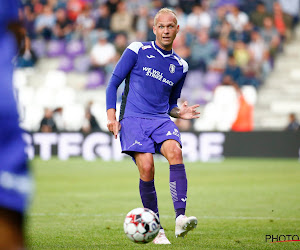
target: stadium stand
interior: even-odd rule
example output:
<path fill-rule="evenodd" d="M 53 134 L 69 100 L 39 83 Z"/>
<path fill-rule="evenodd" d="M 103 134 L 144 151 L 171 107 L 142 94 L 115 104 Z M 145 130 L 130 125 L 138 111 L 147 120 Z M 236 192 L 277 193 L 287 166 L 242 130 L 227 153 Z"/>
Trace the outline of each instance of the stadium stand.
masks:
<path fill-rule="evenodd" d="M 279 130 L 285 127 L 289 113 L 293 112 L 300 116 L 299 57 L 300 32 L 296 25 L 299 17 L 299 4 L 290 9 L 285 0 L 277 1 L 246 1 L 242 0 L 162 1 L 114 1 L 74 0 L 70 1 L 58 0 L 53 1 L 45 0 L 32 1 L 24 0 L 24 11 L 20 14 L 31 40 L 31 48 L 37 59 L 32 65 L 20 64 L 14 75 L 14 83 L 17 90 L 23 119 L 20 126 L 30 131 L 37 131 L 45 108 L 62 108 L 64 124 L 63 130 L 72 131 L 79 131 L 83 123 L 85 107 L 92 101 L 91 111 L 99 123 L 101 130 L 106 131 L 105 98 L 105 88 L 115 64 L 128 44 L 133 41 L 141 41 L 153 39 L 151 20 L 160 7 L 170 7 L 176 11 L 181 29 L 174 43 L 175 52 L 188 61 L 190 68 L 182 94 L 182 99 L 194 103 L 201 103 L 202 117 L 193 124 L 196 131 L 209 130 L 231 131 L 239 112 L 240 104 L 239 95 L 243 94 L 245 101 L 254 108 L 254 130 Z M 91 57 L 92 48 L 104 38 L 113 46 L 116 54 L 103 65 L 95 65 Z M 117 27 L 115 23 L 123 14 L 131 27 L 124 26 Z M 233 86 L 224 86 L 224 78 L 227 74 L 231 77 Z M 122 90 L 118 91 L 119 102 Z"/>
<path fill-rule="evenodd" d="M 257 103 L 255 107 L 255 127 L 263 130 L 271 128 L 276 130 L 284 128 L 288 122 L 288 115 L 292 112 L 300 116 L 300 87 L 299 83 L 300 79 L 300 30 L 298 26 L 295 31 L 295 39 L 284 47 L 284 52 L 280 54 L 276 60 L 275 67 L 273 71 L 259 90 Z"/>

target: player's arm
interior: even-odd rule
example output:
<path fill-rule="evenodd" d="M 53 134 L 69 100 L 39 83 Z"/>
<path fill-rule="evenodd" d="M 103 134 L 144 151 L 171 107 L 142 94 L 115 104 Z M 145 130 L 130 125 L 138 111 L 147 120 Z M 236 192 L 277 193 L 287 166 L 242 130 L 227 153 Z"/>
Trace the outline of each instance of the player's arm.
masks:
<path fill-rule="evenodd" d="M 133 68 L 137 60 L 137 50 L 133 48 L 135 43 L 128 46 L 128 47 L 124 52 L 122 56 L 116 66 L 113 72 L 106 90 L 106 99 L 107 121 L 108 119 L 107 126 L 109 131 L 113 133 L 116 139 L 118 133 L 121 128 L 120 123 L 116 119 L 116 108 L 117 94 L 117 90 L 120 85 Z"/>
<path fill-rule="evenodd" d="M 108 86 L 106 90 L 106 98 L 107 118 L 107 126 L 109 131 L 114 134 L 115 138 L 117 138 L 118 133 L 121 128 L 120 124 L 116 119 L 116 107 L 117 91 L 118 87 L 119 87 L 123 80 L 117 76 L 113 74 L 112 73 Z"/>
<path fill-rule="evenodd" d="M 116 110 L 112 108 L 107 110 L 107 117 L 108 123 L 107 121 L 107 126 L 110 132 L 112 132 L 114 135 L 116 139 L 119 131 L 120 131 L 121 127 L 120 123 L 116 120 Z"/>
<path fill-rule="evenodd" d="M 186 120 L 191 119 L 199 118 L 200 111 L 199 113 L 197 110 L 197 109 L 200 105 L 198 104 L 190 106 L 188 106 L 188 102 L 186 100 L 181 107 L 175 107 L 170 111 L 170 115 L 175 118 L 186 119 Z"/>
<path fill-rule="evenodd" d="M 179 108 L 177 104 L 177 101 L 180 96 L 183 85 L 186 77 L 186 73 L 185 73 L 180 81 L 175 86 L 170 96 L 169 105 L 169 114 L 171 117 L 183 119 L 190 119 L 199 118 L 200 111 L 199 113 L 196 109 L 201 105 L 197 104 L 192 106 L 188 106 L 188 104 L 186 100 L 180 108 Z"/>

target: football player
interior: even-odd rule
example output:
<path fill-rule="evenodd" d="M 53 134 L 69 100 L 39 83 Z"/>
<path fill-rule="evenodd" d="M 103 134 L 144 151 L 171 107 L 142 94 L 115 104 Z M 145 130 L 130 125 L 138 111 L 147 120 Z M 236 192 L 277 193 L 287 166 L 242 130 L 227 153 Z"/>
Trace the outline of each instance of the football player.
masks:
<path fill-rule="evenodd" d="M 116 138 L 120 130 L 120 139 L 123 153 L 130 155 L 137 165 L 140 175 L 140 182 L 139 187 L 141 199 L 144 207 L 150 209 L 158 214 L 157 197 L 154 182 L 154 174 L 155 170 L 153 154 L 160 153 L 168 160 L 170 167 L 170 190 L 176 214 L 176 220 L 175 233 L 176 237 L 183 237 L 198 225 L 196 217 L 187 217 L 185 213 L 187 198 L 187 181 L 185 168 L 182 155 L 182 146 L 179 129 L 170 118 L 191 119 L 198 118 L 200 113 L 196 110 L 199 105 L 188 106 L 186 101 L 179 109 L 177 105 L 188 69 L 188 64 L 174 52 L 172 48 L 173 42 L 179 30 L 176 14 L 171 9 L 163 8 L 155 15 L 153 30 L 157 40 L 146 42 L 133 42 L 126 49 L 115 68 L 106 91 L 108 128 Z M 116 118 L 116 97 L 117 89 L 125 78 L 125 88 L 123 92 L 119 122 Z M 170 244 L 162 228 L 153 243 L 160 244 Z"/>
<path fill-rule="evenodd" d="M 13 58 L 17 55 L 17 51 L 22 52 L 22 47 L 25 36 L 25 31 L 18 19 L 19 2 L 16 0 L 0 0 L 0 49 L 1 53 L 0 60 L 0 151 L 0 249 L 24 249 L 24 214 L 26 210 L 29 195 L 31 194 L 31 188 L 32 184 L 28 168 L 27 157 L 24 150 L 25 144 L 22 138 L 22 132 L 19 126 L 18 115 L 16 104 L 14 97 L 12 80 L 13 72 Z"/>

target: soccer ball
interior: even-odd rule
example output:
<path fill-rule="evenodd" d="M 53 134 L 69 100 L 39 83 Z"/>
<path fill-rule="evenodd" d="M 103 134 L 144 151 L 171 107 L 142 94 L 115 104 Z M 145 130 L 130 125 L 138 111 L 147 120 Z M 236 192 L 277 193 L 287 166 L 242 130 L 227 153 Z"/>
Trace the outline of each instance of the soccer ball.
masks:
<path fill-rule="evenodd" d="M 136 243 L 141 243 L 141 244 L 150 242 L 156 237 L 159 232 L 160 228 L 160 224 L 159 220 L 157 216 L 152 210 L 145 208 L 136 208 L 131 211 L 127 214 L 125 219 L 124 222 L 124 231 L 127 237 L 131 240 Z"/>

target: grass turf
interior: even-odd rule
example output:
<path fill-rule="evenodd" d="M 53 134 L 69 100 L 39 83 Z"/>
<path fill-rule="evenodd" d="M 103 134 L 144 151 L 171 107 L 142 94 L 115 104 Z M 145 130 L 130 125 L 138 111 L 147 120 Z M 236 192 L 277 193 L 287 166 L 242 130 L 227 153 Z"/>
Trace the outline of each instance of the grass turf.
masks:
<path fill-rule="evenodd" d="M 106 162 L 102 161 L 88 162 L 78 158 L 74 158 L 67 161 L 61 161 L 54 159 L 49 161 L 33 160 L 32 165 L 36 183 L 36 190 L 26 225 L 28 245 L 29 249 L 171 249 L 300 249 L 300 242 L 266 243 L 266 235 L 300 235 L 300 164 L 297 160 L 269 159 L 227 159 L 220 163 L 187 163 L 186 167 L 188 179 L 188 196 L 187 215 L 195 215 L 198 219 L 198 228 L 192 232 L 184 239 L 176 239 L 174 235 L 174 212 L 168 184 L 169 172 L 167 162 L 156 162 L 156 187 L 161 218 L 161 222 L 172 245 L 158 246 L 151 243 L 144 245 L 136 244 L 127 239 L 123 231 L 123 221 L 127 212 L 134 208 L 142 206 L 140 200 L 138 187 L 139 179 L 138 172 L 132 161 L 126 160 L 119 162 Z"/>

